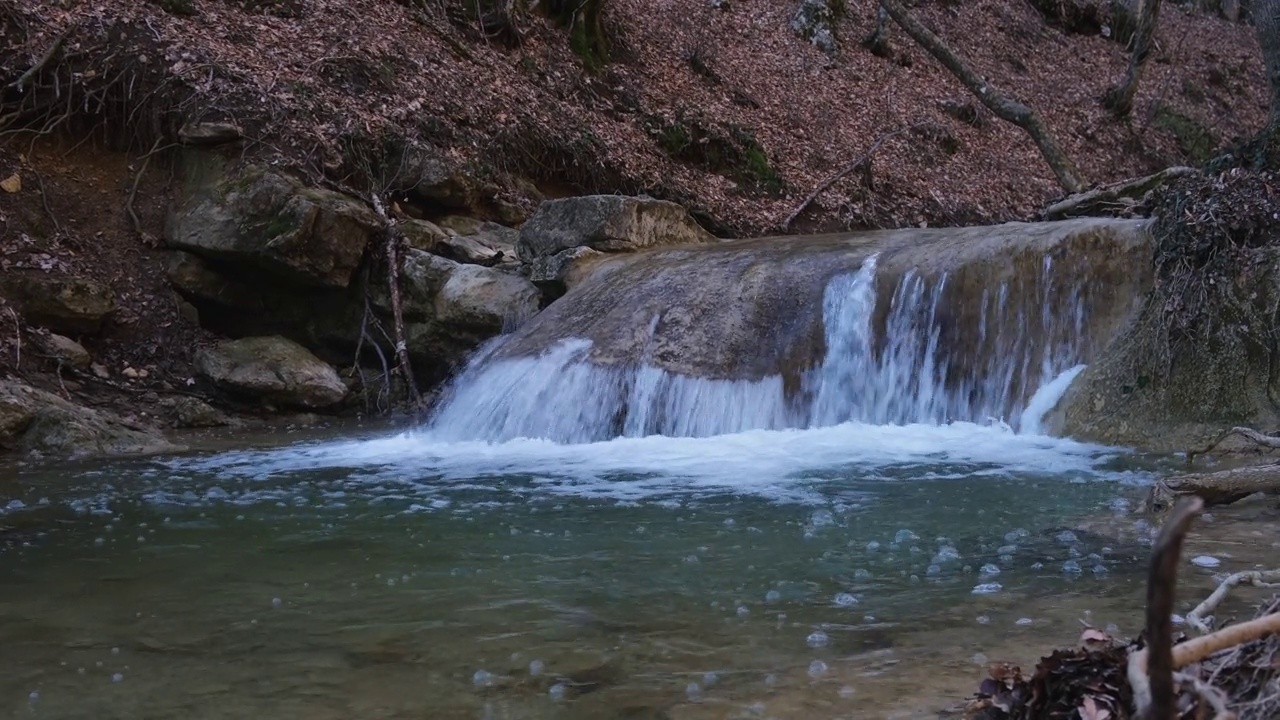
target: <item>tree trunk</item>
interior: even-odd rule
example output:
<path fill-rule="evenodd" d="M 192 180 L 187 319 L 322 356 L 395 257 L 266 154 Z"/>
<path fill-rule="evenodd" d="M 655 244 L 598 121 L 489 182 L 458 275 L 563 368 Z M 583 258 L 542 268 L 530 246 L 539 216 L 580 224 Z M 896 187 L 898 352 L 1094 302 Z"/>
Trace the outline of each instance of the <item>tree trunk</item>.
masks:
<path fill-rule="evenodd" d="M 1109 92 L 1104 103 L 1119 117 L 1127 117 L 1132 111 L 1134 97 L 1146 63 L 1154 44 L 1154 35 L 1157 25 L 1161 0 L 1143 0 L 1139 3 L 1137 24 L 1133 37 L 1133 48 L 1128 69 L 1123 81 Z"/>
<path fill-rule="evenodd" d="M 890 15 L 884 6 L 878 8 L 875 28 L 863 41 L 864 46 L 868 48 L 873 54 L 881 57 L 888 58 L 892 56 L 892 49 L 890 43 Z"/>
<path fill-rule="evenodd" d="M 913 17 L 898 0 L 880 0 L 889 14 L 909 35 L 948 69 L 988 108 L 998 117 L 1024 129 L 1036 144 L 1060 185 L 1069 193 L 1078 193 L 1086 187 L 1074 166 L 1053 135 L 1031 108 L 1020 102 L 1004 95 L 973 70 L 940 38 Z M 1280 0 L 1265 0 L 1273 4 L 1280 3 Z"/>

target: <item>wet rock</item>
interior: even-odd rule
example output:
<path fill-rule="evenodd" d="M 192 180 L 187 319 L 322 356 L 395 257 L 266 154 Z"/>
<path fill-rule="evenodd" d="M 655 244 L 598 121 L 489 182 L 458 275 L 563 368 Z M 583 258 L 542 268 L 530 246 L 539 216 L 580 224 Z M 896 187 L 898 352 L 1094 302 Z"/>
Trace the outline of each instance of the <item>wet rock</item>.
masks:
<path fill-rule="evenodd" d="M 64 336 L 52 333 L 36 335 L 36 342 L 43 354 L 47 355 L 62 365 L 78 369 L 88 369 L 92 362 L 92 357 L 88 350 L 78 342 Z"/>
<path fill-rule="evenodd" d="M 536 313 L 539 306 L 539 292 L 529 280 L 513 275 L 474 265 L 458 265 L 451 273 L 436 299 L 437 318 L 440 322 L 496 334 Z"/>
<path fill-rule="evenodd" d="M 301 181 L 271 169 L 255 166 L 223 174 L 216 162 L 191 161 L 183 200 L 171 215 L 166 232 L 169 245 L 203 256 L 253 267 L 308 286 L 346 287 L 380 224 L 377 216 L 360 201 L 339 193 L 305 186 Z"/>
<path fill-rule="evenodd" d="M 110 288 L 93 280 L 64 278 L 40 274 L 12 273 L 0 279 L 0 294 L 16 305 L 28 323 L 66 334 L 93 334 L 100 330 L 104 321 L 116 308 Z"/>
<path fill-rule="evenodd" d="M 143 454 L 177 449 L 155 431 L 129 422 L 111 413 L 77 405 L 54 395 L 11 380 L 0 380 L 0 450 L 33 451 L 50 454 L 77 455 Z"/>
<path fill-rule="evenodd" d="M 549 256 L 536 258 L 528 264 L 529 279 L 552 299 L 565 293 L 580 280 L 584 277 L 592 259 L 603 257 L 604 253 L 584 247 L 574 247 Z"/>
<path fill-rule="evenodd" d="M 267 402 L 305 408 L 324 408 L 340 402 L 346 396 L 346 388 L 332 367 L 317 358 L 301 345 L 279 336 L 246 338 L 221 342 L 215 346 L 198 351 L 195 358 L 195 369 L 220 389 L 236 395 L 257 398 Z"/>
<path fill-rule="evenodd" d="M 163 405 L 172 417 L 172 424 L 179 428 L 203 428 L 225 426 L 233 423 L 231 419 L 224 414 L 198 398 L 187 396 L 177 396 L 164 399 Z"/>
<path fill-rule="evenodd" d="M 596 195 L 545 201 L 521 229 L 516 251 L 524 263 L 554 255 L 570 248 L 585 247 L 606 252 L 628 252 L 661 246 L 684 245 L 715 242 L 716 238 L 698 225 L 681 205 L 649 198 L 608 195 Z"/>
<path fill-rule="evenodd" d="M 458 262 L 491 266 L 516 261 L 515 247 L 519 234 L 516 230 L 499 224 L 460 216 L 450 216 L 441 220 L 440 224 L 416 220 L 408 220 L 401 223 L 401 229 L 411 246 Z"/>

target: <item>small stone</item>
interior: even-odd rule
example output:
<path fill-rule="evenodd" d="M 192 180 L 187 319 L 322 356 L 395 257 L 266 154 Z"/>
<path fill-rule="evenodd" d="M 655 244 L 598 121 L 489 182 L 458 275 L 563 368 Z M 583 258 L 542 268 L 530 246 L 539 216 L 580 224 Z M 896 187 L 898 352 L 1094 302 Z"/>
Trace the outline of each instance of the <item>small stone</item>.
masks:
<path fill-rule="evenodd" d="M 1221 563 L 1220 559 L 1212 556 L 1201 555 L 1192 558 L 1191 563 L 1197 567 L 1208 568 L 1214 568 L 1219 567 Z"/>

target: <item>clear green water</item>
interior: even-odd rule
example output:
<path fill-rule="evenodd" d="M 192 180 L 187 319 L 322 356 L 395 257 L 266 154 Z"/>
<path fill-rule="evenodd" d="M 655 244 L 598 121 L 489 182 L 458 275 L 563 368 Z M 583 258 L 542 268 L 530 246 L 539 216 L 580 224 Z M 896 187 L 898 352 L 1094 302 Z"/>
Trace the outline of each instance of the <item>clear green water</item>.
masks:
<path fill-rule="evenodd" d="M 1086 610 L 1099 622 L 1135 623 L 1148 529 L 1123 512 L 1140 495 L 1149 468 L 1107 449 L 964 425 L 896 428 L 860 426 L 691 440 L 652 438 L 573 447 L 523 441 L 500 446 L 433 442 L 428 436 L 400 436 L 84 465 L 34 462 L 0 469 L 0 528 L 0 718 L 505 718 L 920 717 L 964 696 L 981 676 L 981 658 L 1025 650 L 1027 656 L 1074 638 Z M 1085 519 L 1107 532 L 1060 534 Z M 991 594 L 974 594 L 975 585 L 996 582 L 1002 587 Z M 1066 561 L 1078 562 L 1083 572 L 1063 573 Z M 947 545 L 960 559 L 934 558 Z M 980 576 L 983 565 L 998 566 L 999 575 Z"/>

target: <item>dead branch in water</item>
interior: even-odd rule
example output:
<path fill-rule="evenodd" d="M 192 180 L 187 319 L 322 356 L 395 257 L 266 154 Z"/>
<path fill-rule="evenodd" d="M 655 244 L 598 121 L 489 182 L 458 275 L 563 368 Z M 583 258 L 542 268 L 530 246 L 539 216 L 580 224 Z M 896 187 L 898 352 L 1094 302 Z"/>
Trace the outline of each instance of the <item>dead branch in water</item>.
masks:
<path fill-rule="evenodd" d="M 1176 592 L 1177 569 L 1183 542 L 1194 518 L 1204 506 L 1200 498 L 1189 498 L 1181 501 L 1164 524 L 1154 546 L 1149 569 L 1145 633 L 1148 647 L 1131 654 L 1128 663 L 1128 677 L 1133 690 L 1136 717 L 1154 720 L 1168 720 L 1174 717 L 1174 695 L 1173 672 L 1176 668 L 1173 652 L 1173 630 L 1172 617 Z"/>
<path fill-rule="evenodd" d="M 1249 585 L 1266 588 L 1280 587 L 1280 570 L 1270 570 L 1268 571 L 1254 571 L 1238 572 L 1226 578 L 1213 593 L 1189 613 L 1186 618 L 1187 623 L 1200 632 L 1206 634 L 1210 633 L 1210 625 L 1214 619 L 1210 615 L 1226 597 L 1231 589 L 1240 585 Z"/>
<path fill-rule="evenodd" d="M 1150 510 L 1159 510 L 1169 506 L 1178 497 L 1194 495 L 1202 498 L 1207 506 L 1231 504 L 1256 493 L 1280 495 L 1280 464 L 1267 464 L 1203 473 L 1179 475 L 1160 480 L 1152 488 L 1148 496 L 1147 505 Z"/>
<path fill-rule="evenodd" d="M 402 240 L 395 218 L 388 214 L 383 199 L 378 193 L 370 193 L 371 203 L 375 211 L 383 221 L 386 234 L 385 255 L 386 253 L 388 291 L 390 295 L 395 346 L 399 372 L 406 384 L 410 401 L 416 410 L 421 406 L 421 399 L 412 370 L 407 347 L 399 286 L 399 278 L 401 271 L 399 256 L 399 247 Z"/>
<path fill-rule="evenodd" d="M 824 192 L 832 187 L 837 182 L 865 165 L 869 174 L 871 160 L 876 151 L 887 141 L 897 136 L 907 132 L 925 127 L 926 123 L 916 123 L 882 135 L 874 141 L 867 152 L 840 170 L 818 186 L 779 224 L 782 231 L 787 231 L 796 218 Z"/>

